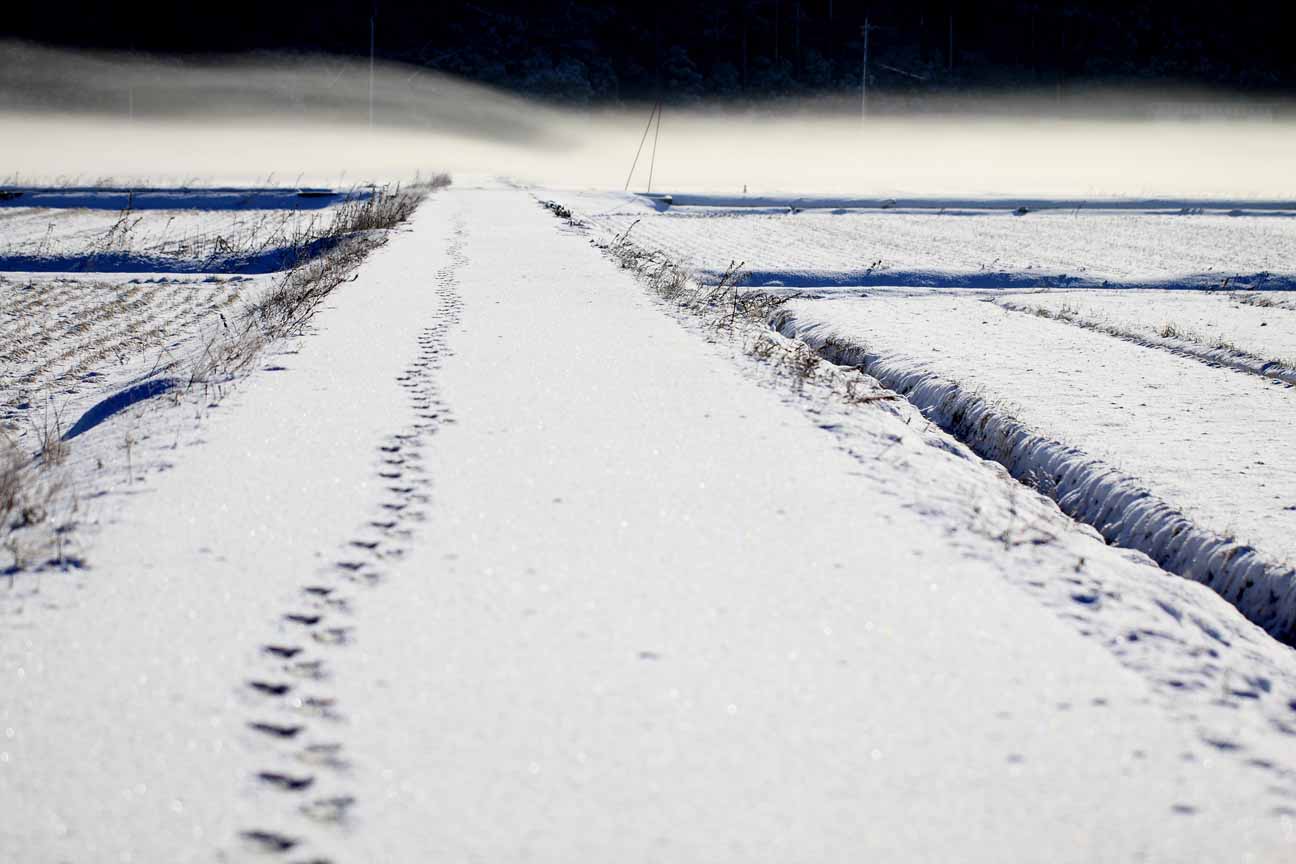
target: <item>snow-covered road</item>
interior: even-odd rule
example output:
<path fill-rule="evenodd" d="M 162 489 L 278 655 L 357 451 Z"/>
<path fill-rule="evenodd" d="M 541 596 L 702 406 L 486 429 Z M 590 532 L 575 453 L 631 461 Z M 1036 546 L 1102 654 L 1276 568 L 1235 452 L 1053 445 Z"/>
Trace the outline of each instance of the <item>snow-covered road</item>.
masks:
<path fill-rule="evenodd" d="M 731 344 L 706 341 L 524 192 L 491 187 L 448 191 L 425 204 L 410 232 L 377 252 L 280 372 L 255 376 L 209 420 L 205 440 L 128 500 L 100 535 L 80 588 L 59 585 L 0 628 L 0 860 L 659 861 L 1284 860 L 1296 845 L 1292 731 L 1273 719 L 1296 688 L 1293 658 L 1204 587 L 1173 578 L 1075 528 L 984 463 L 932 446 L 898 414 L 861 406 L 857 433 L 843 433 L 820 407 L 761 377 Z M 1045 523 L 1050 542 L 1014 544 L 970 526 L 971 500 Z M 1142 634 L 1136 656 L 1105 634 Z"/>

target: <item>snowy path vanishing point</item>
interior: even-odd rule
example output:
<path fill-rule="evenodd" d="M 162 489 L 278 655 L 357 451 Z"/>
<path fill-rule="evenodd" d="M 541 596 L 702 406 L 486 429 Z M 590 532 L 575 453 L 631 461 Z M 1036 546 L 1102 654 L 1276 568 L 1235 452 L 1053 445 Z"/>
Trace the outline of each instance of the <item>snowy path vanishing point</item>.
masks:
<path fill-rule="evenodd" d="M 970 556 L 951 525 L 922 513 L 923 490 L 890 461 L 860 462 L 798 410 L 667 315 L 626 275 L 517 191 L 458 189 L 438 196 L 339 293 L 284 373 L 253 378 L 213 416 L 203 444 L 132 500 L 99 537 L 85 588 L 0 635 L 0 860 L 281 861 L 435 861 L 1284 860 L 1296 843 L 1290 791 L 1201 731 L 1108 650 L 1007 580 L 995 558 Z M 1043 550 L 1039 580 L 1075 577 L 1085 560 Z M 1211 614 L 1231 613 L 1215 595 L 1174 587 Z M 1095 562 L 1124 560 L 1093 539 Z"/>

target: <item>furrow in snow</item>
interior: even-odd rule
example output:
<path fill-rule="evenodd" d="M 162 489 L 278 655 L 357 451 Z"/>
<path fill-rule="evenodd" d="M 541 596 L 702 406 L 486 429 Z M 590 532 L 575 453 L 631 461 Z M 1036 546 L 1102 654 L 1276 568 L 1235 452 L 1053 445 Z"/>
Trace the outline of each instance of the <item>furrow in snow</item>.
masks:
<path fill-rule="evenodd" d="M 1280 298 L 1271 297 L 1265 306 L 1253 306 L 1236 300 L 1236 296 L 1213 292 L 1141 290 L 1136 292 L 1114 290 L 1082 291 L 1051 291 L 993 299 L 1002 308 L 1049 318 L 1149 347 L 1168 351 L 1212 365 L 1223 366 L 1289 384 L 1296 383 L 1296 340 Z"/>
<path fill-rule="evenodd" d="M 933 371 L 931 364 L 900 353 L 877 350 L 841 335 L 830 317 L 803 317 L 793 308 L 779 311 L 771 323 L 786 336 L 801 339 L 834 363 L 860 367 L 886 386 L 904 395 L 930 418 L 970 445 L 978 454 L 1003 464 L 1016 479 L 1027 481 L 1056 500 L 1065 513 L 1098 529 L 1109 542 L 1145 552 L 1163 568 L 1209 585 L 1267 631 L 1289 644 L 1296 643 L 1296 571 L 1246 544 L 1204 526 L 1177 507 L 1150 491 L 1145 483 L 1081 449 L 1031 428 L 995 398 L 1010 398 L 1014 394 L 990 393 Z"/>

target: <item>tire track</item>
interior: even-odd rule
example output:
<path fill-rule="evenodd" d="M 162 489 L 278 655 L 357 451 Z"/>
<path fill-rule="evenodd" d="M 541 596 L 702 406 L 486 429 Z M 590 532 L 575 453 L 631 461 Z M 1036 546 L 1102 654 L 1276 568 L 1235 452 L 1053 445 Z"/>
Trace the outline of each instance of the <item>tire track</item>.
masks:
<path fill-rule="evenodd" d="M 437 389 L 436 374 L 450 353 L 446 340 L 460 320 L 457 272 L 465 263 L 463 222 L 456 218 L 448 249 L 448 263 L 433 275 L 438 308 L 432 325 L 419 332 L 416 357 L 395 380 L 406 392 L 413 419 L 407 426 L 383 439 L 376 447 L 375 475 L 382 481 L 383 494 L 374 514 L 334 551 L 331 562 L 300 584 L 297 594 L 281 611 L 267 638 L 256 648 L 254 661 L 239 689 L 247 705 L 246 729 L 256 744 L 260 765 L 251 778 L 265 800 L 261 822 L 238 831 L 239 846 L 272 859 L 321 864 L 335 860 L 320 852 L 334 831 L 344 830 L 359 803 L 351 790 L 350 766 L 345 745 L 346 713 L 331 689 L 331 657 L 356 643 L 351 612 L 366 592 L 398 575 L 400 562 L 426 518 L 431 481 L 422 463 L 425 441 L 444 425 L 454 422 Z"/>

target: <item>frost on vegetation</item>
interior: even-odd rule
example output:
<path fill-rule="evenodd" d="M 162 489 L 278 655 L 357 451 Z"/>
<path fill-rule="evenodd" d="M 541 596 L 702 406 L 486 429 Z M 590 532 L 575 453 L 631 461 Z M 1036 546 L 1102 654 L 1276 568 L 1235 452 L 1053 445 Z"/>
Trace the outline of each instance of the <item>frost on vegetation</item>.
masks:
<path fill-rule="evenodd" d="M 787 375 L 797 389 L 812 379 L 851 404 L 894 401 L 897 395 L 881 389 L 875 380 L 856 369 L 824 363 L 822 357 L 799 340 L 786 338 L 770 329 L 768 322 L 778 308 L 800 295 L 794 294 L 774 295 L 758 290 L 743 290 L 744 262 L 734 261 L 713 281 L 707 282 L 661 250 L 651 250 L 637 244 L 630 237 L 639 220 L 598 245 L 623 268 L 632 272 L 657 296 L 697 319 L 709 332 L 742 336 L 745 353 L 767 363 Z M 569 224 L 585 226 L 584 222 L 566 207 L 553 201 L 542 201 L 541 205 Z"/>
<path fill-rule="evenodd" d="M 449 175 L 436 175 L 410 187 L 379 188 L 370 195 L 345 201 L 308 237 L 300 236 L 289 267 L 272 277 L 143 278 L 128 281 L 73 277 L 0 284 L 5 306 L 0 309 L 0 437 L 0 546 L 7 550 L 11 572 L 46 564 L 66 564 L 65 539 L 70 523 L 62 514 L 75 512 L 79 504 L 66 479 L 105 467 L 104 448 L 75 455 L 77 437 L 111 417 L 165 392 L 176 406 L 198 386 L 202 397 L 194 402 L 197 412 L 227 385 L 251 368 L 264 349 L 279 340 L 302 335 L 330 292 L 353 278 L 366 255 L 389 238 L 389 231 L 409 218 L 429 191 L 450 185 Z M 121 219 L 92 249 L 118 242 L 131 223 Z M 124 448 L 128 482 L 135 476 L 131 461 L 134 439 L 127 433 Z M 321 238 L 328 247 L 318 254 Z"/>
<path fill-rule="evenodd" d="M 269 273 L 283 269 L 328 251 L 344 235 L 388 228 L 406 218 L 424 193 L 449 185 L 449 175 L 438 174 L 409 186 L 357 188 L 336 196 L 342 203 L 320 209 L 232 209 L 219 207 L 221 196 L 192 192 L 193 201 L 176 203 L 179 209 L 133 209 L 128 199 L 122 211 L 47 209 L 38 205 L 13 211 L 0 252 L 0 260 L 8 271 L 45 272 Z M 203 201 L 218 202 L 208 209 Z M 75 218 L 56 218 L 74 212 Z"/>
<path fill-rule="evenodd" d="M 264 346 L 277 339 L 301 335 L 323 302 L 338 286 L 354 278 L 354 273 L 369 251 L 387 241 L 386 232 L 408 219 L 428 192 L 450 184 L 449 175 L 437 174 L 426 184 L 409 188 L 379 189 L 367 198 L 348 201 L 335 210 L 329 227 L 321 236 L 332 241 L 330 252 L 313 258 L 303 254 L 295 265 L 278 276 L 270 288 L 243 308 L 232 323 L 222 316 L 220 329 L 214 333 L 190 369 L 189 384 L 208 384 L 235 376 L 246 369 Z"/>

